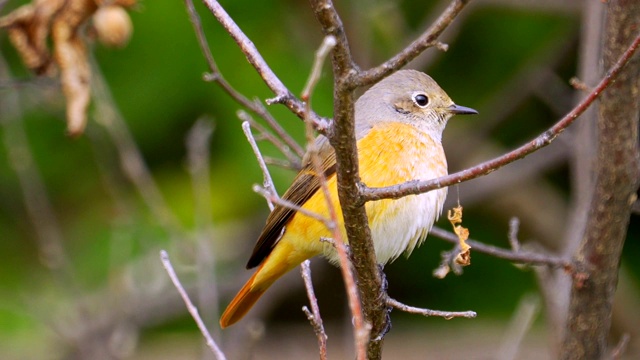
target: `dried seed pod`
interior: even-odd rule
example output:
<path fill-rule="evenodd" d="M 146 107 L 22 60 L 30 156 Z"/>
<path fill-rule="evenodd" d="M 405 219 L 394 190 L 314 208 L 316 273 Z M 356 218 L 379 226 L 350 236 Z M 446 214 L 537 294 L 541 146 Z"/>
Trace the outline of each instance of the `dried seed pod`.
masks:
<path fill-rule="evenodd" d="M 107 5 L 99 8 L 93 15 L 93 25 L 98 36 L 99 41 L 104 45 L 110 47 L 122 47 L 127 44 L 132 34 L 133 28 L 131 20 L 127 12 L 122 7 L 113 5 Z"/>

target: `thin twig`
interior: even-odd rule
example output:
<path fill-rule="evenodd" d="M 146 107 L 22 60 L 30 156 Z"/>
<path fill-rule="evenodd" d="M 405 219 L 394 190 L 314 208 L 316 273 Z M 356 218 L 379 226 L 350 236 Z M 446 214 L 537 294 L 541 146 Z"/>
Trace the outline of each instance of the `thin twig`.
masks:
<path fill-rule="evenodd" d="M 24 124 L 19 92 L 15 91 L 10 91 L 0 98 L 0 126 L 3 142 L 7 152 L 9 167 L 15 172 L 22 195 L 28 218 L 35 230 L 39 260 L 51 274 L 56 285 L 67 292 L 68 297 L 75 300 L 74 309 L 79 321 L 78 325 L 82 327 L 86 326 L 94 320 L 90 311 L 81 299 L 83 292 L 64 244 L 64 236 L 58 220 L 44 181 L 35 161 L 28 139 Z M 91 351 L 93 346 L 77 340 L 76 333 L 56 321 L 51 327 L 59 332 L 81 350 Z M 11 80 L 10 71 L 4 58 L 0 55 L 0 78 Z"/>
<path fill-rule="evenodd" d="M 322 360 L 327 359 L 327 338 L 313 286 L 311 279 L 311 272 L 309 260 L 305 260 L 301 265 L 301 272 L 305 285 L 312 310 L 312 314 L 304 307 L 305 312 L 313 327 L 318 339 L 319 353 Z M 321 75 L 323 65 L 327 56 L 336 43 L 334 36 L 326 36 L 323 41 L 320 47 L 316 52 L 314 63 L 301 97 L 305 102 L 307 112 L 311 111 L 311 97 L 317 83 Z M 307 126 L 307 140 L 309 144 L 309 152 L 313 161 L 316 173 L 323 174 L 318 157 L 317 151 L 313 147 L 315 143 L 312 135 L 311 122 L 306 122 Z M 331 226 L 327 228 L 334 233 L 333 235 L 338 241 L 342 241 L 340 237 L 336 237 L 336 227 L 337 219 L 335 216 L 335 211 L 329 210 L 332 217 Z M 332 206 L 328 191 L 324 192 L 328 207 Z M 320 183 L 324 191 L 327 187 L 325 178 L 321 177 Z M 347 260 L 347 263 L 341 263 L 342 266 L 351 267 Z"/>
<path fill-rule="evenodd" d="M 323 132 L 330 127 L 330 120 L 321 117 L 314 113 L 305 114 L 305 106 L 303 102 L 295 97 L 273 72 L 267 64 L 253 43 L 242 31 L 228 14 L 216 0 L 203 0 L 206 5 L 219 22 L 231 36 L 245 55 L 250 64 L 255 68 L 258 73 L 267 85 L 275 94 L 275 98 L 266 102 L 269 103 L 280 103 L 284 105 L 288 108 L 301 119 L 309 118 L 313 122 L 314 126 L 318 131 Z"/>
<path fill-rule="evenodd" d="M 575 271 L 575 265 L 570 259 L 566 259 L 562 257 L 549 254 L 544 254 L 527 251 L 513 251 L 485 244 L 476 240 L 469 239 L 466 243 L 472 247 L 474 251 L 487 254 L 499 258 L 519 263 L 534 265 L 544 265 L 562 268 L 570 272 Z M 457 244 L 459 240 L 457 236 L 450 232 L 434 226 L 431 230 L 430 234 L 451 243 Z"/>
<path fill-rule="evenodd" d="M 454 0 L 451 3 L 434 23 L 419 37 L 408 46 L 383 64 L 360 73 L 355 79 L 352 86 L 357 87 L 364 86 L 375 82 L 399 69 L 415 58 L 428 48 L 435 46 L 442 50 L 442 43 L 436 40 L 442 33 L 454 20 L 470 0 Z"/>
<path fill-rule="evenodd" d="M 245 121 L 242 124 L 243 133 L 244 132 L 258 162 L 259 166 L 263 173 L 263 186 L 265 191 L 270 193 L 275 196 L 277 196 L 277 192 L 269 171 L 262 155 L 259 149 L 251 131 L 251 127 L 249 122 Z M 266 198 L 268 205 L 270 210 L 273 211 L 274 207 L 273 202 L 268 198 Z"/>
<path fill-rule="evenodd" d="M 242 110 L 238 110 L 236 114 L 239 119 L 244 122 L 248 122 L 252 128 L 256 130 L 258 134 L 253 138 L 257 141 L 265 140 L 273 144 L 287 159 L 289 163 L 293 164 L 295 169 L 300 169 L 300 164 L 302 156 L 297 153 L 294 153 L 291 149 L 282 139 L 272 133 L 266 128 L 255 120 L 246 112 Z"/>
<path fill-rule="evenodd" d="M 189 312 L 193 318 L 202 334 L 206 338 L 206 343 L 218 360 L 227 360 L 224 354 L 211 336 L 207 328 L 199 314 L 197 307 L 194 306 L 189 297 L 186 291 L 183 287 L 174 270 L 170 261 L 168 253 L 164 250 L 160 250 L 160 258 L 164 267 L 183 300 Z"/>
<path fill-rule="evenodd" d="M 303 310 L 311 323 L 317 336 L 319 349 L 320 359 L 325 360 L 327 359 L 327 338 L 320 312 L 311 277 L 310 260 L 304 260 L 301 265 L 301 273 L 307 294 L 311 307 L 311 312 L 304 306 Z"/>
<path fill-rule="evenodd" d="M 263 188 L 258 185 L 254 185 L 252 189 L 255 192 L 263 196 L 268 201 L 273 202 L 274 204 L 282 206 L 293 210 L 304 215 L 312 218 L 319 221 L 324 225 L 329 228 L 334 227 L 331 220 L 319 214 L 304 208 L 289 201 L 281 198 L 275 194 Z"/>
<path fill-rule="evenodd" d="M 211 223 L 212 210 L 210 204 L 209 169 L 209 147 L 214 128 L 214 123 L 209 119 L 204 117 L 197 120 L 192 127 L 187 135 L 185 143 L 187 148 L 189 171 L 192 176 L 192 185 L 194 189 L 195 212 L 197 227 L 201 229 L 205 229 L 210 227 Z"/>
<path fill-rule="evenodd" d="M 514 252 L 519 252 L 520 250 L 520 242 L 518 238 L 519 228 L 520 224 L 520 220 L 516 217 L 512 217 L 509 222 L 509 225 L 508 238 L 511 248 Z"/>
<path fill-rule="evenodd" d="M 310 98 L 313 91 L 322 74 L 322 68 L 327 56 L 332 49 L 336 46 L 337 42 L 335 36 L 329 35 L 324 37 L 323 41 L 320 47 L 316 52 L 314 62 L 306 84 L 304 88 L 301 96 L 302 100 L 309 104 L 310 104 Z"/>
<path fill-rule="evenodd" d="M 195 9 L 192 0 L 185 0 L 185 5 L 194 29 L 200 47 L 209 67 L 210 74 L 205 77 L 206 80 L 215 81 L 231 98 L 244 107 L 250 110 L 265 120 L 266 122 L 278 135 L 299 157 L 303 156 L 304 152 L 302 148 L 281 126 L 266 109 L 262 103 L 258 101 L 251 101 L 232 87 L 223 76 L 216 63 L 211 52 L 204 32 L 201 25 L 200 18 Z"/>
<path fill-rule="evenodd" d="M 618 74 L 630 59 L 640 44 L 640 34 L 609 70 L 596 87 L 577 105 L 557 123 L 534 139 L 514 150 L 503 155 L 473 167 L 446 176 L 424 181 L 416 180 L 392 186 L 376 188 L 370 188 L 364 184 L 360 184 L 362 202 L 392 198 L 396 198 L 423 193 L 473 179 L 490 173 L 508 164 L 524 157 L 548 145 L 581 115 L 613 81 Z"/>
<path fill-rule="evenodd" d="M 611 360 L 616 360 L 621 359 L 624 354 L 625 353 L 631 337 L 629 333 L 624 333 L 626 334 L 623 334 L 618 343 L 612 350 L 610 356 Z"/>
<path fill-rule="evenodd" d="M 477 313 L 473 311 L 455 312 L 441 311 L 415 307 L 404 304 L 392 298 L 387 297 L 386 301 L 387 305 L 402 311 L 414 314 L 422 315 L 426 317 L 430 317 L 434 316 L 438 317 L 442 317 L 448 320 L 458 317 L 467 318 L 475 318 L 477 315 Z"/>
<path fill-rule="evenodd" d="M 286 160 L 281 159 L 268 156 L 264 156 L 264 160 L 267 165 L 273 165 L 281 168 L 295 171 L 299 171 L 301 167 L 300 166 L 299 164 L 295 164 Z"/>
<path fill-rule="evenodd" d="M 432 272 L 433 276 L 439 279 L 444 279 L 448 273 L 452 271 L 456 275 L 460 275 L 464 272 L 462 266 L 455 261 L 460 253 L 460 247 L 458 242 L 451 250 L 441 252 L 440 257 L 441 257 L 441 261 L 438 267 Z"/>

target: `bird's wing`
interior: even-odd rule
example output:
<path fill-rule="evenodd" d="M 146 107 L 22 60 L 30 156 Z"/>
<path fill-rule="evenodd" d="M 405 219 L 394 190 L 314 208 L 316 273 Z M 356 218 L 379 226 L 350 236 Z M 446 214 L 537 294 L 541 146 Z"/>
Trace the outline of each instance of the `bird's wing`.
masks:
<path fill-rule="evenodd" d="M 276 245 L 283 234 L 285 227 L 297 211 L 281 205 L 276 205 L 274 209 L 267 218 L 266 224 L 261 234 L 258 239 L 251 256 L 246 266 L 249 269 L 256 267 L 268 256 Z M 307 154 L 303 160 L 303 167 L 296 177 L 291 185 L 282 198 L 298 206 L 302 206 L 307 200 L 313 196 L 320 187 L 320 180 L 316 173 L 310 157 Z M 334 151 L 325 137 L 321 136 L 316 139 L 316 146 L 321 162 L 322 171 L 324 172 L 325 179 L 336 173 L 336 160 Z"/>

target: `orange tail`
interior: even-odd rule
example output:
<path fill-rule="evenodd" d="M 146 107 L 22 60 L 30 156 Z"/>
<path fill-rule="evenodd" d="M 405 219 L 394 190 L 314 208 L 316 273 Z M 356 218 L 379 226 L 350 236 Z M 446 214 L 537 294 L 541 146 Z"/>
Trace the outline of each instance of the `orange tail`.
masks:
<path fill-rule="evenodd" d="M 221 328 L 225 328 L 237 322 L 252 308 L 255 303 L 264 293 L 269 286 L 264 287 L 260 286 L 259 288 L 253 289 L 254 281 L 260 269 L 258 269 L 246 283 L 226 308 L 220 319 L 220 324 Z"/>
<path fill-rule="evenodd" d="M 256 302 L 275 281 L 289 271 L 298 265 L 304 260 L 311 257 L 316 254 L 299 251 L 293 251 L 291 245 L 282 240 L 273 251 L 263 262 L 230 303 L 222 315 L 220 321 L 220 327 L 225 328 L 239 321 L 253 306 Z"/>
<path fill-rule="evenodd" d="M 239 321 L 253 306 L 256 302 L 273 283 L 293 267 L 282 263 L 277 262 L 275 266 L 269 266 L 265 267 L 269 262 L 270 257 L 260 265 L 257 270 L 245 284 L 227 307 L 220 319 L 220 325 L 223 329 Z M 256 279 L 259 274 L 261 274 L 261 279 L 258 283 Z M 265 272 L 264 274 L 260 273 Z"/>

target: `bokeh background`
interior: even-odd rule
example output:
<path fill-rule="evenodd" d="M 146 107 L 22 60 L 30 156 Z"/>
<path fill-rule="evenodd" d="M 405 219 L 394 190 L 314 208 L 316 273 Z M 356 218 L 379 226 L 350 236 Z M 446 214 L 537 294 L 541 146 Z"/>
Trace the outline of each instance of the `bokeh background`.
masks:
<path fill-rule="evenodd" d="M 250 274 L 243 267 L 268 212 L 265 201 L 250 188 L 263 179 L 235 112 L 241 108 L 214 84 L 202 80 L 207 67 L 182 1 L 143 1 L 130 11 L 135 33 L 127 47 L 115 50 L 93 43 L 91 51 L 96 78 L 105 85 L 113 107 L 126 125 L 124 134 L 102 123 L 94 105 L 85 135 L 75 140 L 65 136 L 65 106 L 57 80 L 36 78 L 25 69 L 4 33 L 0 32 L 0 97 L 10 100 L 18 112 L 0 111 L 0 359 L 106 358 L 207 358 L 201 337 L 159 262 L 159 249 L 167 249 L 177 271 L 212 331 L 231 358 L 317 358 L 315 336 L 300 308 L 307 303 L 301 280 L 295 271 L 274 287 L 247 320 L 222 333 L 216 324 L 220 310 Z M 478 109 L 479 116 L 452 119 L 443 138 L 452 171 L 460 170 L 519 145 L 546 129 L 570 109 L 579 93 L 568 84 L 578 71 L 588 1 L 529 1 L 473 0 L 442 38 L 450 46 L 446 53 L 432 48 L 410 65 L 433 76 L 457 103 Z M 479 313 L 477 320 L 426 318 L 394 311 L 385 351 L 387 358 L 500 359 L 518 326 L 533 327 L 523 338 L 515 359 L 548 357 L 548 335 L 534 270 L 475 252 L 463 275 L 436 279 L 431 275 L 450 244 L 432 237 L 408 259 L 401 258 L 386 268 L 391 296 L 408 304 L 442 310 L 473 310 Z M 546 150 L 477 181 L 449 190 L 448 208 L 458 201 L 465 207 L 464 222 L 474 239 L 507 248 L 508 220 L 515 215 L 521 220 L 520 239 L 553 250 L 563 236 L 572 198 L 569 167 L 571 132 Z M 306 1 L 221 1 L 225 8 L 256 45 L 279 78 L 296 94 L 300 94 L 322 36 Z M 401 49 L 435 19 L 448 1 L 358 1 L 338 3 L 357 62 L 364 68 L 377 65 Z M 318 258 L 312 261 L 319 302 L 329 334 L 329 354 L 336 358 L 353 358 L 348 313 L 339 272 Z M 201 3 L 196 3 L 213 54 L 226 80 L 249 98 L 265 99 L 273 96 L 226 33 Z M 632 216 L 621 268 L 621 297 L 625 302 L 625 317 L 613 319 L 615 328 L 637 331 L 640 239 L 640 221 Z M 210 194 L 195 188 L 187 157 L 187 135 L 199 119 L 215 128 L 207 154 Z M 129 133 L 151 176 L 137 187 L 122 169 L 120 155 Z M 313 97 L 313 107 L 320 115 L 332 116 L 331 72 L 327 66 Z M 304 141 L 304 124 L 279 105 L 268 108 L 295 140 Z M 67 265 L 52 268 L 41 252 L 51 241 L 63 244 Z M 296 173 L 276 166 L 271 170 L 281 194 Z M 283 158 L 272 145 L 261 142 L 265 155 Z M 23 2 L 0 1 L 2 15 Z M 211 211 L 197 214 L 203 196 Z M 29 211 L 29 202 L 36 202 L 46 213 Z M 449 224 L 441 219 L 438 225 L 448 229 Z"/>

